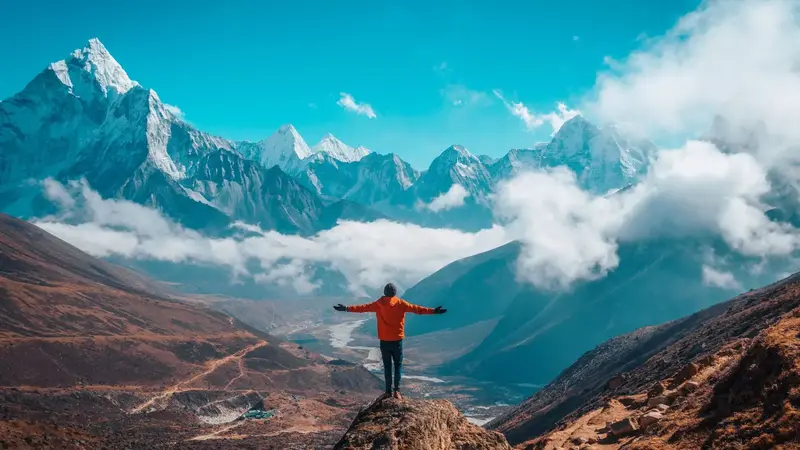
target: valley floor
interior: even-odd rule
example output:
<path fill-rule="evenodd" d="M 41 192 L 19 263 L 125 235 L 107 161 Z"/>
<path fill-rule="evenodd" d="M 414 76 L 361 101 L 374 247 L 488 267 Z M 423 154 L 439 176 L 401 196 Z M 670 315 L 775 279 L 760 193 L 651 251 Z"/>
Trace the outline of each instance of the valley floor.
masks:
<path fill-rule="evenodd" d="M 270 449 L 331 447 L 342 434 L 359 409 L 369 403 L 375 395 L 343 390 L 333 391 L 311 385 L 279 390 L 249 389 L 236 383 L 249 375 L 244 359 L 254 352 L 271 344 L 262 340 L 229 355 L 207 361 L 189 375 L 162 389 L 139 386 L 116 386 L 84 385 L 58 388 L 18 387 L 0 387 L 0 422 L 0 448 L 109 448 L 148 449 L 167 448 L 249 448 Z M 243 413 L 255 406 L 274 411 L 275 415 L 267 419 L 239 419 Z M 297 347 L 292 344 L 281 344 L 294 353 Z M 280 377 L 280 370 L 272 370 L 270 376 Z M 291 376 L 303 378 L 303 373 L 295 371 Z"/>
<path fill-rule="evenodd" d="M 412 397 L 431 399 L 445 399 L 452 402 L 472 423 L 483 425 L 531 395 L 539 387 L 531 385 L 500 385 L 461 377 L 440 376 L 432 370 L 431 365 L 439 356 L 426 353 L 420 338 L 406 338 L 406 346 L 404 350 L 403 390 Z M 312 351 L 338 358 L 359 363 L 383 380 L 383 369 L 376 338 L 359 332 L 360 327 L 369 319 L 347 319 L 330 323 L 307 323 L 291 330 L 282 337 Z"/>

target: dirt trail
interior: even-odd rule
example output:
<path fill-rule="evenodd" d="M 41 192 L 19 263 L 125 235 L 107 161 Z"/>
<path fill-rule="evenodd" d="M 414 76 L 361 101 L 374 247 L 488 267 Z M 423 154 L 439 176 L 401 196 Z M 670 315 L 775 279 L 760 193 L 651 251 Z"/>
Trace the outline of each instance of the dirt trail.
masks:
<path fill-rule="evenodd" d="M 206 365 L 206 370 L 195 375 L 178 383 L 131 410 L 131 413 L 138 413 L 153 405 L 157 401 L 164 399 L 178 392 L 182 391 L 182 387 L 190 384 L 208 375 L 222 365 L 236 360 L 241 361 L 242 358 L 249 353 L 268 344 L 267 342 L 262 340 L 233 354 L 227 356 L 220 359 L 210 361 Z"/>
<path fill-rule="evenodd" d="M 240 358 L 238 361 L 239 375 L 230 380 L 223 389 L 224 390 L 228 390 L 231 385 L 236 381 L 246 375 L 246 370 L 244 366 L 244 361 Z"/>

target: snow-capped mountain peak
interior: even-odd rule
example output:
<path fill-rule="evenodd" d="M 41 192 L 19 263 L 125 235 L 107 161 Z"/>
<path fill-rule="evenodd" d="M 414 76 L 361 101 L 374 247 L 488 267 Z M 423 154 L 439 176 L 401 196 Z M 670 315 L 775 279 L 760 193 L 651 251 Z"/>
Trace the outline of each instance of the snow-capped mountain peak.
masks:
<path fill-rule="evenodd" d="M 542 165 L 551 167 L 565 165 L 576 173 L 583 188 L 602 193 L 611 189 L 621 187 L 633 181 L 643 170 L 647 160 L 646 155 L 655 150 L 655 145 L 646 140 L 631 138 L 621 133 L 618 127 L 611 125 L 600 128 L 591 123 L 581 116 L 577 115 L 565 123 L 547 146 L 542 149 Z"/>
<path fill-rule="evenodd" d="M 464 147 L 460 145 L 452 145 L 443 151 L 434 161 L 431 167 L 438 166 L 450 166 L 457 163 L 470 165 L 475 164 L 482 164 L 479 158 L 471 153 Z"/>
<path fill-rule="evenodd" d="M 296 173 L 303 168 L 304 164 L 303 160 L 310 157 L 313 153 L 309 147 L 293 125 L 285 124 L 269 137 L 257 143 L 247 142 L 240 142 L 236 149 L 246 158 L 258 161 L 264 168 L 271 168 L 276 165 L 286 172 L 292 174 Z"/>
<path fill-rule="evenodd" d="M 350 147 L 334 136 L 329 133 L 324 136 L 320 142 L 313 147 L 312 151 L 315 153 L 325 153 L 338 160 L 344 162 L 353 162 L 358 161 L 371 152 L 362 146 L 355 148 Z"/>
<path fill-rule="evenodd" d="M 81 80 L 87 75 L 96 81 L 99 87 L 106 96 L 113 94 L 120 95 L 125 93 L 138 84 L 130 78 L 120 65 L 97 38 L 91 38 L 84 48 L 75 50 L 68 59 L 52 63 L 50 67 L 64 84 L 76 90 Z M 75 92 L 78 96 L 82 92 Z"/>

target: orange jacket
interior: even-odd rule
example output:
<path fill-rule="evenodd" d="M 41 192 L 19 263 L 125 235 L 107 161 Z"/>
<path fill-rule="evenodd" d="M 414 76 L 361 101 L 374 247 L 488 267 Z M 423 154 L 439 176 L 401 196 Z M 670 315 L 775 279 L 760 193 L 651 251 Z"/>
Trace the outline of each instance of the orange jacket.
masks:
<path fill-rule="evenodd" d="M 356 313 L 375 312 L 378 325 L 378 336 L 381 341 L 398 341 L 404 339 L 404 325 L 406 312 L 418 314 L 434 314 L 434 309 L 416 305 L 409 303 L 402 299 L 397 297 L 386 297 L 384 296 L 374 302 L 362 305 L 348 306 L 346 311 Z"/>

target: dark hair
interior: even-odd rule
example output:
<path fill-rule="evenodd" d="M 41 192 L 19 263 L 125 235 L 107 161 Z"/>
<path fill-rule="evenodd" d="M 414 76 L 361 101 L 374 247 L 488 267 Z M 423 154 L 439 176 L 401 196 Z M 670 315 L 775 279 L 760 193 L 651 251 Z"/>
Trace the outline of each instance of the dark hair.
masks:
<path fill-rule="evenodd" d="M 391 297 L 392 297 L 396 296 L 397 292 L 396 286 L 392 283 L 388 283 L 384 288 L 384 296 Z"/>

